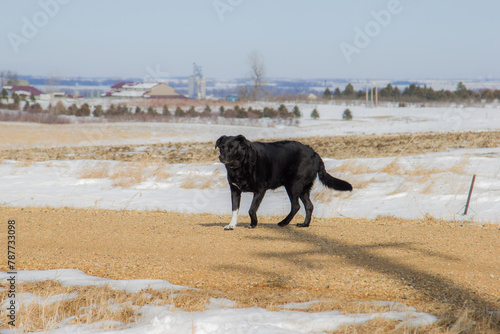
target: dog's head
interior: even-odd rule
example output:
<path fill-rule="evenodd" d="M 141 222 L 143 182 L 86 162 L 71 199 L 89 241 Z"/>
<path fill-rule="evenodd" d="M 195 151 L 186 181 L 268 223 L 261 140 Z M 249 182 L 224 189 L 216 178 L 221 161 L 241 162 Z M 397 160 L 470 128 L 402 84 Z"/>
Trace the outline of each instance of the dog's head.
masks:
<path fill-rule="evenodd" d="M 249 141 L 242 135 L 236 136 L 221 136 L 216 142 L 215 148 L 219 148 L 220 155 L 219 156 L 219 160 L 225 165 L 230 168 L 235 169 L 240 167 L 247 162 L 251 162 L 248 157 L 254 153 Z"/>

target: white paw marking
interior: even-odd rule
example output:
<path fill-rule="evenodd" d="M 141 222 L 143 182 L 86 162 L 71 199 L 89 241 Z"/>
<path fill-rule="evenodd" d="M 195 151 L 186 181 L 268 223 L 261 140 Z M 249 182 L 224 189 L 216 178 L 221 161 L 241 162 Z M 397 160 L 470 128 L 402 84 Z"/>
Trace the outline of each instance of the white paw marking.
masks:
<path fill-rule="evenodd" d="M 238 211 L 240 210 L 236 210 L 232 212 L 232 218 L 230 223 L 223 228 L 226 230 L 234 230 L 236 228 L 238 217 Z"/>

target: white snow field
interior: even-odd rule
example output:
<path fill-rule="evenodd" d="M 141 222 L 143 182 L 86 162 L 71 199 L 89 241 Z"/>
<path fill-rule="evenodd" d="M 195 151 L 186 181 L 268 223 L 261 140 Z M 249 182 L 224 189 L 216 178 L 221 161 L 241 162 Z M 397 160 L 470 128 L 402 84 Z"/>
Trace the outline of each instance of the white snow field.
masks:
<path fill-rule="evenodd" d="M 317 301 L 306 303 L 281 305 L 282 311 L 272 311 L 261 308 L 233 308 L 235 302 L 222 298 L 210 298 L 205 311 L 187 312 L 172 305 L 147 305 L 142 307 L 130 305 L 139 316 L 136 322 L 127 324 L 116 321 L 104 321 L 83 325 L 69 324 L 73 317 L 64 320 L 54 326 L 50 333 L 60 334 L 73 333 L 85 334 L 96 333 L 140 333 L 144 334 L 163 333 L 187 334 L 238 333 L 272 334 L 289 333 L 320 333 L 337 330 L 340 326 L 361 324 L 376 318 L 399 321 L 398 327 L 413 328 L 429 325 L 437 321 L 437 317 L 416 310 L 401 303 L 377 302 L 390 307 L 390 311 L 377 313 L 342 314 L 338 311 L 310 312 L 299 311 L 309 308 Z M 173 285 L 166 281 L 156 280 L 129 280 L 121 281 L 89 276 L 78 270 L 64 270 L 30 271 L 18 271 L 16 277 L 18 283 L 51 280 L 59 281 L 63 286 L 96 286 L 108 285 L 115 289 L 123 289 L 129 292 L 139 292 L 143 289 L 169 289 L 173 293 L 185 287 Z M 32 293 L 17 294 L 16 303 L 22 307 L 31 304 L 48 305 L 58 301 L 71 300 L 77 297 L 77 292 L 69 294 L 61 294 L 43 298 Z M 21 329 L 2 329 L 1 333 L 8 334 L 22 332 Z M 10 275 L 0 271 L 0 280 L 6 281 Z M 7 308 L 7 300 L 1 304 L 1 308 Z M 112 304 L 109 308 L 124 306 Z M 102 330 L 111 326 L 114 330 Z"/>
<path fill-rule="evenodd" d="M 92 117 L 86 118 L 87 123 L 65 125 L 69 129 L 81 129 L 86 131 L 76 143 L 50 142 L 50 146 L 124 145 L 173 142 L 200 141 L 214 141 L 223 134 L 228 135 L 244 134 L 248 139 L 283 138 L 295 138 L 317 136 L 329 136 L 359 134 L 387 134 L 421 132 L 451 132 L 500 130 L 500 104 L 488 104 L 483 107 L 435 107 L 423 108 L 415 106 L 402 108 L 391 107 L 368 108 L 360 106 L 300 103 L 298 105 L 303 115 L 298 126 L 285 126 L 283 122 L 267 119 L 262 119 L 250 122 L 244 119 L 221 119 L 219 124 L 209 120 L 186 119 L 184 123 L 165 123 L 159 122 L 143 123 L 139 122 L 127 123 L 105 123 L 90 123 L 96 120 Z M 32 134 L 36 134 L 38 129 L 46 127 L 44 125 L 29 123 L 16 123 Z M 117 139 L 109 136 L 109 129 L 126 134 L 134 134 L 129 138 L 121 136 Z M 354 118 L 350 121 L 341 120 L 345 109 L 350 109 Z M 265 105 L 277 108 L 277 104 L 263 103 L 252 104 L 253 108 L 262 109 Z M 315 107 L 318 111 L 321 119 L 312 120 L 309 116 Z M 7 143 L 0 142 L 0 147 L 15 148 Z M 285 103 L 289 111 L 293 109 L 295 103 Z M 75 116 L 68 116 L 71 121 L 75 120 Z M 5 126 L 12 123 L 1 123 Z"/>
<path fill-rule="evenodd" d="M 421 218 L 428 215 L 439 219 L 466 220 L 475 223 L 500 224 L 500 148 L 483 149 L 466 149 L 394 158 L 370 158 L 338 160 L 333 157 L 324 157 L 326 167 L 334 176 L 349 181 L 355 187 L 352 193 L 333 192 L 316 182 L 311 196 L 315 206 L 314 217 L 331 217 L 375 218 L 381 214 L 407 218 Z M 34 162 L 29 164 L 4 159 L 0 164 L 0 205 L 17 207 L 38 206 L 115 209 L 120 210 L 156 210 L 230 214 L 230 197 L 224 166 L 219 163 L 197 164 L 163 164 L 139 165 L 127 162 L 86 160 Z M 400 108 L 392 107 L 372 109 L 362 107 L 301 104 L 300 108 L 305 116 L 299 126 L 256 126 L 204 124 L 146 123 L 82 124 L 93 129 L 131 130 L 148 133 L 148 137 L 114 140 L 105 136 L 93 135 L 78 145 L 147 144 L 162 142 L 215 141 L 221 135 L 244 134 L 248 139 L 302 137 L 326 135 L 379 134 L 419 132 L 483 131 L 500 129 L 500 106 L 492 105 L 482 108 Z M 390 312 L 366 314 L 343 314 L 333 311 L 316 313 L 302 312 L 311 305 L 284 304 L 278 312 L 259 308 L 237 309 L 232 301 L 213 299 L 204 312 L 188 312 L 169 306 L 148 305 L 135 310 L 142 316 L 132 325 L 116 324 L 118 329 L 107 332 L 128 333 L 316 333 L 335 330 L 346 324 L 360 324 L 376 317 L 400 321 L 400 326 L 421 326 L 435 322 L 436 318 L 400 304 L 388 302 L 393 308 Z M 48 271 L 22 271 L 17 274 L 17 281 L 56 279 L 64 285 L 96 285 L 107 284 L 114 288 L 137 292 L 146 287 L 177 290 L 183 288 L 158 280 L 116 281 L 88 276 L 78 271 L 61 269 Z M 289 212 L 288 198 L 283 188 L 267 193 L 257 214 L 283 216 Z M 100 333 L 106 324 L 70 325 L 69 320 L 60 324 L 52 333 Z M 26 294 L 18 297 L 22 303 L 48 303 L 76 297 L 72 295 L 52 296 L 50 300 L 42 300 L 40 296 Z M 462 216 L 473 174 L 477 175 L 468 216 Z M 142 175 L 135 182 L 123 182 L 118 176 L 121 171 Z M 240 214 L 246 215 L 252 194 L 244 194 Z M 342 111 L 348 107 L 354 115 L 353 121 L 341 121 Z M 318 120 L 311 120 L 307 117 L 315 106 L 322 117 Z M 27 124 L 26 131 L 35 130 L 41 125 Z M 8 274 L 0 271 L 0 280 L 6 280 Z M 1 329 L 1 333 L 16 333 L 16 330 Z"/>
<path fill-rule="evenodd" d="M 333 217 L 374 218 L 387 215 L 408 218 L 422 218 L 429 215 L 437 219 L 462 220 L 478 223 L 500 224 L 500 148 L 461 150 L 404 157 L 352 159 L 346 160 L 324 159 L 326 167 L 334 176 L 348 181 L 354 185 L 353 192 L 336 192 L 326 188 L 317 180 L 310 195 L 315 206 L 314 216 L 326 218 Z M 225 167 L 220 163 L 198 164 L 151 164 L 147 166 L 139 166 L 135 163 L 111 161 L 74 160 L 37 162 L 27 166 L 14 161 L 4 161 L 0 166 L 2 181 L 0 185 L 0 205 L 21 207 L 40 206 L 137 210 L 157 210 L 196 213 L 209 212 L 219 214 L 231 213 L 229 188 L 227 184 Z M 291 208 L 285 190 L 280 188 L 274 191 L 268 191 L 259 210 L 259 215 L 285 216 Z M 475 173 L 476 179 L 468 214 L 463 214 L 472 177 Z M 243 193 L 240 215 L 246 215 L 252 198 L 252 193 Z M 115 175 L 137 173 L 144 177 L 138 181 L 133 178 L 126 178 L 124 182 Z M 154 173 L 159 167 L 162 172 L 162 177 Z M 96 175 L 85 175 L 94 170 Z M 302 207 L 298 214 L 305 214 Z"/>

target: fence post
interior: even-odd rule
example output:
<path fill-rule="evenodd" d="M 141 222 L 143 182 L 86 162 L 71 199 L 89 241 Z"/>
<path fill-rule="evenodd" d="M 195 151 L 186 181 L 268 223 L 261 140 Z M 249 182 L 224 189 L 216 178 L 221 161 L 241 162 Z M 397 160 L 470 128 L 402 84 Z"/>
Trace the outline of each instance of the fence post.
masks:
<path fill-rule="evenodd" d="M 468 196 L 465 208 L 463 215 L 467 215 L 468 209 L 470 202 L 471 196 L 473 189 L 476 177 L 476 176 L 474 173 L 472 180 Z"/>

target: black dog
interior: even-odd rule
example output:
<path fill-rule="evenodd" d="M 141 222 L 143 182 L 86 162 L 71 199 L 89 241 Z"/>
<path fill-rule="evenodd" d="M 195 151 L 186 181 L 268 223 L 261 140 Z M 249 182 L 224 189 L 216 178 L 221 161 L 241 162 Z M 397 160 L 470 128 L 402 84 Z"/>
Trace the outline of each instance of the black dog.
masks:
<path fill-rule="evenodd" d="M 257 227 L 257 210 L 267 190 L 284 186 L 290 199 L 291 205 L 291 212 L 277 225 L 282 226 L 288 225 L 300 208 L 299 197 L 303 203 L 306 211 L 305 222 L 296 226 L 303 227 L 308 227 L 310 223 L 313 209 L 313 205 L 309 197 L 310 192 L 317 175 L 322 183 L 330 188 L 342 191 L 352 191 L 352 186 L 347 182 L 334 178 L 326 172 L 324 164 L 319 155 L 310 147 L 295 141 L 281 141 L 269 143 L 255 142 L 248 141 L 244 136 L 222 136 L 216 142 L 215 148 L 219 148 L 220 152 L 219 160 L 227 167 L 227 177 L 231 191 L 232 207 L 232 218 L 230 224 L 224 227 L 229 230 L 236 228 L 241 196 L 241 192 L 253 192 L 254 196 L 249 212 L 251 220 L 250 228 Z"/>

